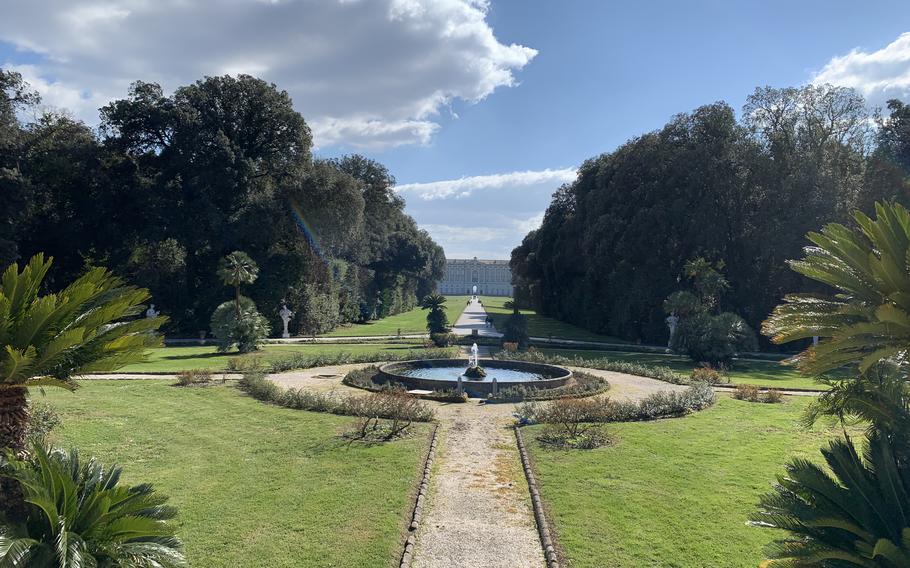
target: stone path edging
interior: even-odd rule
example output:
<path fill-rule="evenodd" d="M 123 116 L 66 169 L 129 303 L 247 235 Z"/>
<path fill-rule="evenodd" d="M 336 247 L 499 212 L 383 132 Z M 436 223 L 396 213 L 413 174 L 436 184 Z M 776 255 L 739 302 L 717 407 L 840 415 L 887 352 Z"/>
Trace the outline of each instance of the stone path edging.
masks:
<path fill-rule="evenodd" d="M 532 470 L 530 460 L 523 439 L 520 427 L 515 425 L 514 429 L 521 460 L 531 497 L 534 514 L 542 547 L 546 560 L 547 568 L 559 568 L 558 558 L 555 547 L 546 518 L 535 476 Z"/>
<path fill-rule="evenodd" d="M 423 473 L 411 516 L 411 521 L 408 529 L 410 533 L 406 540 L 400 563 L 400 568 L 409 568 L 413 558 L 413 553 L 416 542 L 416 531 L 419 527 L 423 515 L 423 511 L 429 487 L 429 481 L 436 452 L 438 438 L 439 424 L 435 424 L 430 445 L 425 462 Z"/>

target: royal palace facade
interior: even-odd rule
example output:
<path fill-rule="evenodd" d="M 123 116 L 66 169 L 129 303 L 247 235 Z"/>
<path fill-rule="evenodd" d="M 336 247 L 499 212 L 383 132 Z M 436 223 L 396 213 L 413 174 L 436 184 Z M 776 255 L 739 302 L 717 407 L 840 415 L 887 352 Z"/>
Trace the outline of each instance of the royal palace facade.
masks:
<path fill-rule="evenodd" d="M 487 260 L 475 258 L 471 259 L 447 259 L 445 275 L 438 285 L 438 293 L 452 295 L 472 295 L 473 286 L 477 286 L 477 295 L 500 296 L 512 296 L 511 272 L 508 260 Z"/>

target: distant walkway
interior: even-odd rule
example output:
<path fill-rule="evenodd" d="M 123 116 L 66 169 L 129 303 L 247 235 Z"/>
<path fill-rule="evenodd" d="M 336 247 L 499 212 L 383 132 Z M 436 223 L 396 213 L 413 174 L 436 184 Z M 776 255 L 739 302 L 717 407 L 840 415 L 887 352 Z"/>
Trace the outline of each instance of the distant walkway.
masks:
<path fill-rule="evenodd" d="M 472 331 L 476 329 L 479 337 L 492 337 L 496 338 L 503 337 L 501 333 L 497 332 L 494 325 L 487 326 L 486 321 L 488 315 L 485 309 L 479 301 L 472 301 L 467 306 L 458 319 L 453 327 L 453 333 L 462 336 L 468 336 L 472 335 Z"/>

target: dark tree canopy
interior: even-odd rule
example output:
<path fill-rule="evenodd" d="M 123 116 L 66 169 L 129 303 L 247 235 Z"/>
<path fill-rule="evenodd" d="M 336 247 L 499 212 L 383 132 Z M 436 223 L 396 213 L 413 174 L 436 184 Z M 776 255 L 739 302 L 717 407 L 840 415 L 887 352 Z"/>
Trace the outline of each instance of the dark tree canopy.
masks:
<path fill-rule="evenodd" d="M 741 121 L 724 102 L 708 105 L 675 117 L 662 128 L 631 140 L 613 151 L 588 160 L 580 167 L 577 179 L 556 191 L 540 228 L 528 234 L 512 254 L 511 262 L 518 301 L 553 316 L 596 331 L 628 339 L 664 343 L 668 334 L 661 302 L 674 290 L 686 260 L 699 257 L 723 263 L 730 287 L 718 309 L 738 313 L 756 328 L 786 292 L 808 288 L 809 284 L 788 269 L 785 260 L 799 257 L 806 233 L 829 222 L 843 219 L 856 207 L 866 207 L 876 199 L 906 196 L 910 144 L 909 111 L 899 103 L 891 103 L 892 118 L 883 121 L 876 151 L 864 100 L 852 90 L 827 86 L 809 86 L 798 89 L 759 88 L 748 98 Z"/>
<path fill-rule="evenodd" d="M 313 160 L 311 131 L 286 92 L 262 80 L 245 75 L 204 78 L 167 96 L 157 83 L 134 82 L 126 98 L 102 107 L 99 133 L 66 117 L 46 113 L 33 123 L 22 123 L 16 110 L 37 101 L 19 75 L 0 71 L 0 182 L 9 203 L 0 216 L 0 260 L 5 264 L 43 250 L 57 259 L 56 277 L 67 282 L 90 266 L 105 265 L 151 291 L 157 307 L 171 318 L 171 330 L 194 334 L 208 328 L 213 309 L 235 294 L 217 278 L 218 261 L 233 250 L 244 250 L 260 268 L 258 281 L 243 290 L 271 321 L 273 329 L 282 329 L 277 314 L 283 300 L 295 308 L 294 331 L 324 330 L 341 323 L 388 315 L 417 306 L 417 299 L 434 289 L 445 265 L 442 250 L 404 211 L 404 201 L 394 192 L 394 179 L 383 165 L 358 155 L 332 160 Z"/>

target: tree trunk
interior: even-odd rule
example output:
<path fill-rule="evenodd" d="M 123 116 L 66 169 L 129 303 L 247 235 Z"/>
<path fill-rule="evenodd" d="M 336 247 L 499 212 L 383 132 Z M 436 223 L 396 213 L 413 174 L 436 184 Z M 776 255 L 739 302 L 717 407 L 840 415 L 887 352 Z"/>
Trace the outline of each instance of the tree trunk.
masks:
<path fill-rule="evenodd" d="M 235 289 L 235 302 L 237 319 L 238 325 L 242 318 L 241 297 L 240 288 L 238 285 Z"/>
<path fill-rule="evenodd" d="M 19 457 L 24 457 L 26 450 L 26 433 L 29 417 L 25 387 L 6 387 L 0 386 L 0 451 L 10 450 Z M 25 505 L 18 482 L 4 478 L 0 478 L 0 516 L 4 516 L 11 521 L 23 520 L 25 515 Z"/>

